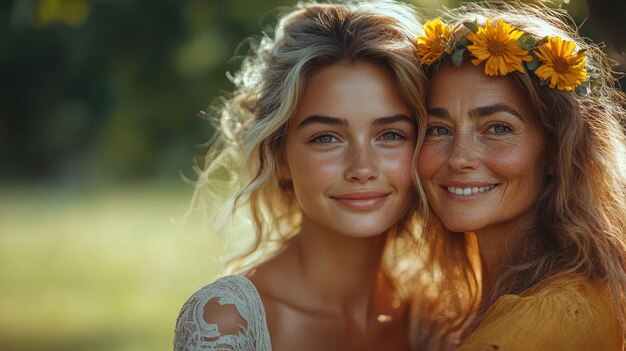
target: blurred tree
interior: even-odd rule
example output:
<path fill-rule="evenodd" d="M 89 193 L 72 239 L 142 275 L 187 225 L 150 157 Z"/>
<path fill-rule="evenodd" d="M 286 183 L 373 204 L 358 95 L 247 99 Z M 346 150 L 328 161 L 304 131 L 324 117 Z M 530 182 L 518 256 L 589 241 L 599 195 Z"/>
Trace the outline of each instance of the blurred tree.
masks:
<path fill-rule="evenodd" d="M 208 106 L 209 102 L 229 86 L 224 72 L 230 68 L 228 61 L 240 41 L 252 33 L 259 33 L 258 18 L 270 9 L 289 1 L 173 1 L 157 2 L 134 0 L 120 2 L 77 0 L 18 0 L 0 5 L 0 42 L 3 48 L 0 54 L 0 117 L 0 177 L 5 179 L 64 180 L 72 181 L 96 178 L 119 179 L 151 177 L 164 173 L 173 178 L 178 178 L 178 169 L 190 167 L 195 145 L 210 139 L 210 126 L 198 117 L 198 112 Z"/>
<path fill-rule="evenodd" d="M 141 179 L 160 176 L 178 180 L 180 170 L 192 178 L 192 156 L 204 151 L 194 146 L 209 140 L 212 132 L 210 125 L 198 116 L 216 98 L 232 88 L 226 77 L 225 71 L 235 71 L 240 63 L 239 58 L 247 53 L 246 38 L 259 36 L 273 24 L 281 6 L 294 4 L 296 0 L 200 0 L 160 1 L 136 0 L 115 1 L 97 0 L 15 0 L 0 3 L 0 175 L 0 180 L 83 181 Z M 622 60 L 625 4 L 619 0 L 592 1 L 589 9 L 583 0 L 556 1 L 556 5 L 565 7 L 581 24 L 591 9 L 591 19 L 582 28 L 583 34 L 596 41 L 606 40 L 613 57 Z M 418 7 L 458 6 L 457 0 L 412 0 Z"/>
<path fill-rule="evenodd" d="M 41 0 L 37 4 L 33 18 L 33 23 L 36 25 L 44 25 L 56 22 L 64 23 L 70 26 L 77 26 L 82 24 L 88 16 L 90 11 L 90 3 L 86 0 Z"/>

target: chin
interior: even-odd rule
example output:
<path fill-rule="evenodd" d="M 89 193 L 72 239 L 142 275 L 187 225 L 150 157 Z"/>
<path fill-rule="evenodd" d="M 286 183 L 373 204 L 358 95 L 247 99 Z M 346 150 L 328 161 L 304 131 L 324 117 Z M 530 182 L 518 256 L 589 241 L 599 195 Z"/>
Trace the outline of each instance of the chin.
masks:
<path fill-rule="evenodd" d="M 340 231 L 341 234 L 347 237 L 358 238 L 363 238 L 363 239 L 375 237 L 385 234 L 390 228 L 371 228 L 373 227 L 366 228 L 360 227 L 362 228 L 356 227 L 357 228 L 352 227 L 350 231 Z"/>
<path fill-rule="evenodd" d="M 467 221 L 457 220 L 451 222 L 449 221 L 447 222 L 442 220 L 442 223 L 445 228 L 450 231 L 455 232 L 472 232 L 477 230 L 480 229 L 480 225 L 473 225 Z"/>

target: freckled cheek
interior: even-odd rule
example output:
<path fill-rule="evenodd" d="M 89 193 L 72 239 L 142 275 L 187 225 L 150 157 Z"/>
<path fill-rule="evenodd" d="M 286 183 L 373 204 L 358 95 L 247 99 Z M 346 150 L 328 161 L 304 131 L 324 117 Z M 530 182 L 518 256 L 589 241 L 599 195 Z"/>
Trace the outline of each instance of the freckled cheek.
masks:
<path fill-rule="evenodd" d="M 515 197 L 509 200 L 521 206 L 528 201 L 534 201 L 539 194 L 542 184 L 542 180 L 545 176 L 546 172 L 541 155 L 525 149 L 506 153 L 495 153 L 489 160 L 489 168 L 498 176 L 507 182 L 507 193 Z"/>
<path fill-rule="evenodd" d="M 485 159 L 493 171 L 504 177 L 525 177 L 537 171 L 540 166 L 541 168 L 540 156 L 532 154 L 528 152 L 520 151 L 510 151 L 506 152 L 500 152 L 488 153 Z"/>
<path fill-rule="evenodd" d="M 426 180 L 431 177 L 435 175 L 437 171 L 443 164 L 447 158 L 447 153 L 439 147 L 432 145 L 423 145 L 420 150 L 417 161 L 416 168 L 419 176 L 424 180 Z"/>
<path fill-rule="evenodd" d="M 289 158 L 289 165 L 293 181 L 308 184 L 317 184 L 324 185 L 326 179 L 333 179 L 337 177 L 337 173 L 340 169 L 342 161 L 340 157 L 336 157 L 329 155 L 321 155 L 315 156 L 309 155 L 305 154 L 292 154 Z"/>
<path fill-rule="evenodd" d="M 411 166 L 414 148 L 403 150 L 398 150 L 398 152 L 387 154 L 382 154 L 378 156 L 379 164 L 379 169 L 387 173 L 389 177 L 395 181 L 397 185 L 406 188 L 413 186 L 413 181 L 411 171 Z"/>

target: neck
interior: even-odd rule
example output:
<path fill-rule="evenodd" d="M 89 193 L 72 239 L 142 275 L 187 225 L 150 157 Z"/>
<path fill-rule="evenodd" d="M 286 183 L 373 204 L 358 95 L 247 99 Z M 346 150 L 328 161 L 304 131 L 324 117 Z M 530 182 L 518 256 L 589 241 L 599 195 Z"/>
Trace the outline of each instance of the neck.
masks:
<path fill-rule="evenodd" d="M 337 233 L 330 233 L 307 223 L 303 223 L 303 228 L 299 236 L 294 240 L 293 245 L 297 265 L 305 287 L 313 299 L 317 299 L 330 309 L 355 316 L 366 317 L 373 302 L 385 287 L 389 287 L 389 282 L 382 272 L 382 256 L 387 238 L 386 233 L 367 238 L 360 238 L 350 237 Z"/>
<path fill-rule="evenodd" d="M 478 244 L 482 275 L 482 292 L 483 296 L 490 294 L 500 269 L 507 258 L 512 247 L 514 247 L 514 243 L 512 242 L 510 233 L 505 232 L 484 230 L 476 233 Z"/>
<path fill-rule="evenodd" d="M 482 293 L 484 297 L 490 293 L 504 263 L 507 261 L 518 245 L 519 233 L 527 224 L 531 222 L 535 215 L 533 211 L 529 211 L 514 220 L 508 222 L 501 225 L 487 227 L 475 232 L 477 238 L 482 270 Z"/>

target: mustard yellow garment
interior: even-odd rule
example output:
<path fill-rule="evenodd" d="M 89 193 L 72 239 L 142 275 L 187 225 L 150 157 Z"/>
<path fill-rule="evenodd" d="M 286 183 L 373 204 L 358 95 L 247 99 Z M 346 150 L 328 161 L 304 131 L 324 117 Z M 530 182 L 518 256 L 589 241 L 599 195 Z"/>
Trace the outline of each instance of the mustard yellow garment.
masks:
<path fill-rule="evenodd" d="M 469 336 L 458 350 L 468 351 L 481 350 L 523 351 L 536 350 L 567 350 L 620 351 L 624 350 L 624 341 L 615 312 L 611 305 L 608 290 L 604 287 L 577 276 L 570 275 L 553 281 L 538 288 L 532 288 L 519 295 L 504 295 L 486 313 L 478 328 Z"/>

